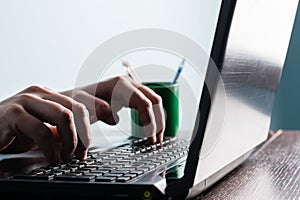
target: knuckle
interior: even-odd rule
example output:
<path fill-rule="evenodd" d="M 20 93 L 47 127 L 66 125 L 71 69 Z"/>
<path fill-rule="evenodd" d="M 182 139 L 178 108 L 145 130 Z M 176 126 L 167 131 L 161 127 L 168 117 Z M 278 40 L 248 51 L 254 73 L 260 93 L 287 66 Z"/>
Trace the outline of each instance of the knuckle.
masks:
<path fill-rule="evenodd" d="M 35 96 L 29 93 L 20 93 L 22 94 L 18 94 L 17 97 L 19 102 L 23 103 L 29 100 L 33 100 L 35 97 Z"/>
<path fill-rule="evenodd" d="M 77 90 L 79 91 L 74 91 L 72 94 L 72 98 L 77 101 L 81 101 L 85 93 L 86 92 L 81 91 L 83 90 Z"/>
<path fill-rule="evenodd" d="M 103 103 L 99 104 L 100 103 L 96 104 L 96 109 L 97 113 L 98 113 L 103 116 L 106 115 L 104 116 L 108 115 L 109 112 L 110 114 L 110 109 L 108 104 L 107 103 Z"/>
<path fill-rule="evenodd" d="M 74 122 L 73 113 L 69 110 L 65 108 L 61 110 L 61 117 L 63 122 L 69 124 L 73 123 Z"/>
<path fill-rule="evenodd" d="M 34 85 L 29 87 L 25 90 L 32 93 L 34 93 L 45 92 L 45 88 L 44 88 L 40 86 Z"/>
<path fill-rule="evenodd" d="M 114 77 L 114 81 L 117 83 L 118 82 L 122 82 L 126 81 L 126 78 L 123 76 L 117 75 L 119 76 Z"/>
<path fill-rule="evenodd" d="M 107 103 L 99 103 L 96 105 L 96 109 L 102 111 L 103 112 L 107 112 L 109 109 L 109 107 Z"/>
<path fill-rule="evenodd" d="M 24 113 L 24 109 L 21 105 L 15 104 L 13 104 L 8 108 L 7 113 L 9 113 L 19 115 L 23 113 Z"/>
<path fill-rule="evenodd" d="M 157 95 L 153 96 L 153 101 L 152 99 L 153 103 L 154 104 L 162 104 L 162 100 L 161 96 Z"/>
<path fill-rule="evenodd" d="M 150 100 L 146 99 L 143 101 L 143 107 L 147 110 L 151 110 L 152 108 L 152 102 Z"/>
<path fill-rule="evenodd" d="M 74 102 L 73 104 L 75 113 L 81 116 L 82 117 L 86 117 L 88 115 L 88 111 L 85 105 L 81 103 L 77 102 Z"/>

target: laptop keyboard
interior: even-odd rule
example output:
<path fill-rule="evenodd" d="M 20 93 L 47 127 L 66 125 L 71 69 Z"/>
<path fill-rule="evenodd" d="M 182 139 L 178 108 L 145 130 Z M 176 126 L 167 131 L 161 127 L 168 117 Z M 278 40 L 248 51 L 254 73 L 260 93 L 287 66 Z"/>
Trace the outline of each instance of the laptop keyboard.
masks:
<path fill-rule="evenodd" d="M 74 159 L 69 163 L 65 164 L 51 165 L 34 169 L 28 172 L 16 175 L 12 178 L 17 179 L 46 180 L 51 181 L 74 181 L 97 182 L 127 182 L 138 178 L 142 176 L 146 173 L 157 169 L 163 165 L 170 163 L 186 155 L 188 151 L 188 147 L 189 143 L 185 140 L 179 140 L 175 138 L 167 138 L 161 143 L 151 144 L 147 138 L 142 138 L 133 140 L 129 143 L 103 151 L 90 151 L 88 154 L 87 159 L 82 161 Z"/>

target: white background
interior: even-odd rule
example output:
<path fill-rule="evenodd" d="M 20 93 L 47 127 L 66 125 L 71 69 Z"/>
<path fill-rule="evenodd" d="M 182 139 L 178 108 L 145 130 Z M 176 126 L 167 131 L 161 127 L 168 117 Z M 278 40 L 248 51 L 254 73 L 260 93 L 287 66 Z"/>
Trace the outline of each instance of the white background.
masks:
<path fill-rule="evenodd" d="M 221 0 L 153 0 L 149 1 L 131 0 L 107 0 L 103 1 L 85 0 L 0 0 L 0 97 L 0 101 L 31 85 L 40 85 L 59 91 L 71 88 L 75 85 L 76 78 L 83 63 L 92 51 L 104 42 L 114 36 L 130 30 L 142 28 L 158 28 L 171 30 L 183 34 L 198 43 L 209 55 Z M 180 60 L 177 58 L 170 62 L 174 64 L 174 73 Z M 186 123 L 182 129 L 191 129 L 191 123 Z M 190 108 L 195 111 L 197 105 L 191 104 Z M 188 73 L 182 75 L 189 81 Z"/>

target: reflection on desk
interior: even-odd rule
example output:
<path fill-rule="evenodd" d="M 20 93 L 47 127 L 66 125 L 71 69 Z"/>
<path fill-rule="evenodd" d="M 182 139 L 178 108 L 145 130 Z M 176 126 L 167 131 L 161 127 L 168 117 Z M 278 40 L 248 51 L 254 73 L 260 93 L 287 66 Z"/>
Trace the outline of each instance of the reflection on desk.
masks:
<path fill-rule="evenodd" d="M 203 193 L 195 199 L 224 199 L 247 200 L 252 200 L 261 199 L 265 200 L 276 199 L 280 200 L 295 199 L 300 200 L 300 131 L 284 131 L 276 136 L 271 142 L 264 145 L 240 166 L 233 171 Z"/>

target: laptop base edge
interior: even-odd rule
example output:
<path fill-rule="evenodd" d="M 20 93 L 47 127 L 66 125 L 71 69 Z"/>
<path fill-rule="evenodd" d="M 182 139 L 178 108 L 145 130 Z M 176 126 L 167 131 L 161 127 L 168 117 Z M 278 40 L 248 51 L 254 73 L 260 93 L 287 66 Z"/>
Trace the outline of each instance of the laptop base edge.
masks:
<path fill-rule="evenodd" d="M 230 163 L 225 167 L 221 169 L 206 179 L 200 182 L 189 190 L 189 192 L 186 198 L 187 199 L 191 199 L 197 197 L 195 196 L 199 196 L 200 193 L 206 190 L 213 185 L 223 178 L 228 174 L 235 169 L 240 165 L 252 154 L 254 150 L 251 150 L 249 151 Z"/>

